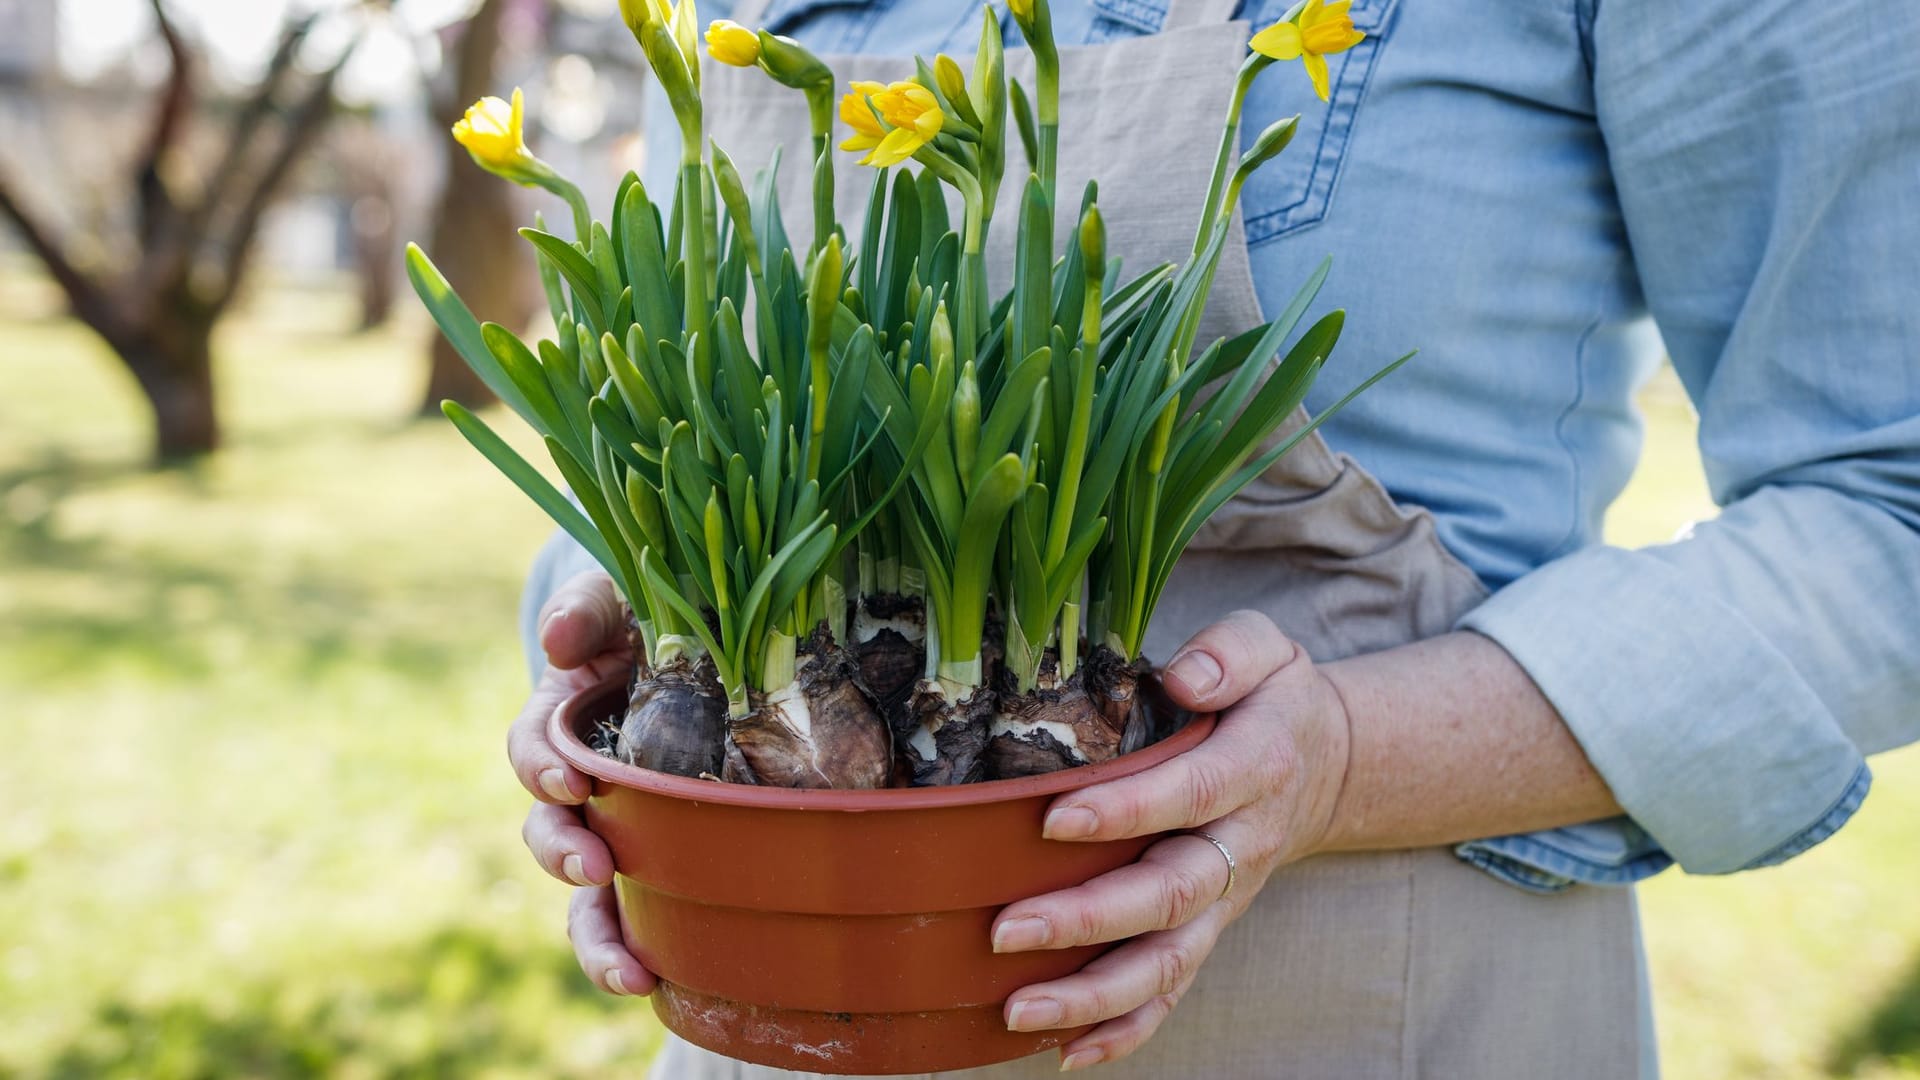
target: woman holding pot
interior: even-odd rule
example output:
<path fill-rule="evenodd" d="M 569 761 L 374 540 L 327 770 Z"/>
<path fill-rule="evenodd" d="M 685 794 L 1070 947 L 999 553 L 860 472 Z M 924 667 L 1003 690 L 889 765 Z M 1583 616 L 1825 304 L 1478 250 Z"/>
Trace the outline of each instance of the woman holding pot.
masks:
<path fill-rule="evenodd" d="M 1920 736 L 1920 344 L 1919 68 L 1920 10 L 1843 1 L 1814 20 L 1784 0 L 1657 7 L 1642 0 L 1567 0 L 1561 12 L 1514 0 L 1354 0 L 1358 45 L 1322 58 L 1325 100 L 1306 109 L 1295 148 L 1249 184 L 1200 340 L 1253 325 L 1327 251 L 1338 259 L 1327 291 L 1350 310 L 1342 353 L 1379 358 L 1419 345 L 1423 356 L 1334 419 L 1215 517 L 1175 573 L 1150 640 L 1174 698 L 1222 717 L 1201 747 L 1147 773 L 1059 797 L 1045 834 L 1069 842 L 1177 831 L 1131 866 L 1078 888 L 1009 905 L 994 925 L 994 947 L 1007 952 L 1130 939 L 1075 976 L 1015 993 L 1005 1018 L 1017 1030 L 1099 1025 L 1062 1049 L 1066 1068 L 1108 1063 L 1110 1077 L 1651 1077 L 1658 1071 L 1631 883 L 1670 866 L 1721 874 L 1783 862 L 1836 832 L 1867 794 L 1866 756 Z M 1052 18 L 1063 50 L 1063 190 L 1097 173 L 1110 234 L 1134 268 L 1184 256 L 1212 153 L 1209 119 L 1222 113 L 1251 30 L 1281 18 L 1283 0 L 1059 0 Z M 529 582 L 525 633 L 543 670 L 509 741 L 515 769 L 538 800 L 524 833 L 541 865 L 576 886 L 569 931 L 585 971 L 612 993 L 647 993 L 653 980 L 624 944 L 610 893 L 611 857 L 574 811 L 590 786 L 545 743 L 545 719 L 559 701 L 628 664 L 614 590 L 581 551 L 556 540 Z M 1722 514 L 1667 545 L 1632 552 L 1600 544 L 1601 521 L 1639 452 L 1631 395 L 1657 365 L 1663 343 L 1700 413 L 1701 448 Z M 741 0 L 731 18 L 802 39 L 847 79 L 893 77 L 906 54 L 952 50 L 978 16 L 937 0 Z M 805 121 L 793 96 L 724 68 L 710 75 L 708 129 L 750 170 Z M 665 1077 L 772 1076 L 674 1041 L 656 1068 Z M 1246 132 L 1299 107 L 1298 85 L 1266 79 L 1249 99 Z M 1365 373 L 1358 365 L 1323 375 L 1309 406 L 1336 399 Z M 1031 1059 L 954 1076 L 1038 1077 L 1056 1062 Z"/>

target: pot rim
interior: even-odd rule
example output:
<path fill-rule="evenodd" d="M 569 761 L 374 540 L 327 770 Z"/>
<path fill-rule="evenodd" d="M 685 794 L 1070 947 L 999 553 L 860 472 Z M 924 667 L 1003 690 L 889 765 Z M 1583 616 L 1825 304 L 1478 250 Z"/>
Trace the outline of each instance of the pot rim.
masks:
<path fill-rule="evenodd" d="M 1201 743 L 1215 728 L 1214 713 L 1194 714 L 1181 729 L 1163 740 L 1110 761 L 1031 776 L 949 786 L 863 790 L 788 789 L 696 779 L 649 770 L 610 758 L 587 747 L 574 731 L 573 716 L 598 697 L 624 690 L 628 679 L 616 675 L 573 694 L 554 709 L 546 723 L 550 742 L 568 764 L 595 778 L 617 786 L 688 801 L 765 809 L 857 812 L 905 811 L 987 804 L 1057 794 L 1136 774 L 1165 762 Z"/>

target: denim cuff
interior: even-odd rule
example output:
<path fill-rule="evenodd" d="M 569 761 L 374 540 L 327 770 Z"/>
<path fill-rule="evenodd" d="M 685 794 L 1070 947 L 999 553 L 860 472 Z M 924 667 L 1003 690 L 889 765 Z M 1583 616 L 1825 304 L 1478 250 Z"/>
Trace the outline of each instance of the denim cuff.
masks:
<path fill-rule="evenodd" d="M 1547 565 L 1499 592 L 1458 624 L 1495 640 L 1515 658 L 1550 700 L 1628 815 L 1668 855 L 1691 873 L 1727 873 L 1789 857 L 1831 834 L 1852 814 L 1871 779 L 1860 753 L 1789 659 L 1730 606 L 1663 560 L 1619 548 L 1594 547 Z M 1548 873 L 1580 880 L 1557 860 L 1543 858 Z"/>

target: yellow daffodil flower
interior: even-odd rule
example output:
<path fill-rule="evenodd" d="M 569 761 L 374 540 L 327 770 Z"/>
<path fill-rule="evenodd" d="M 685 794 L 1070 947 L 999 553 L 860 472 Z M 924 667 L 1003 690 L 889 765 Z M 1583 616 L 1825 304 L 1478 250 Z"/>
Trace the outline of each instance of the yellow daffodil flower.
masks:
<path fill-rule="evenodd" d="M 719 62 L 737 67 L 752 67 L 759 61 L 761 48 L 759 37 L 755 32 L 731 20 L 719 19 L 710 23 L 705 35 L 709 55 Z"/>
<path fill-rule="evenodd" d="M 1364 39 L 1365 35 L 1354 29 L 1349 12 L 1351 0 L 1339 0 L 1325 5 L 1321 0 L 1309 0 L 1296 19 L 1280 22 L 1254 35 L 1250 44 L 1254 51 L 1277 60 L 1301 59 L 1311 79 L 1317 94 L 1323 102 L 1329 99 L 1329 74 L 1325 56 L 1345 51 Z"/>
<path fill-rule="evenodd" d="M 1008 6 L 1014 16 L 1024 24 L 1032 22 L 1034 0 L 1008 0 Z"/>
<path fill-rule="evenodd" d="M 502 178 L 524 186 L 544 188 L 565 199 L 573 213 L 577 237 L 587 237 L 591 224 L 591 216 L 582 194 L 577 187 L 529 151 L 524 141 L 524 97 L 521 89 L 515 88 L 510 103 L 492 96 L 480 98 L 451 129 L 454 139 L 467 150 L 478 166 Z"/>
<path fill-rule="evenodd" d="M 945 122 L 945 116 L 932 92 L 917 83 L 902 80 L 885 87 L 875 82 L 853 82 L 852 91 L 842 98 L 840 117 L 855 133 L 840 145 L 843 150 L 868 152 L 859 163 L 881 168 L 890 167 L 904 161 L 939 134 Z"/>
<path fill-rule="evenodd" d="M 865 163 L 879 167 L 887 167 L 905 160 L 940 133 L 946 119 L 934 94 L 924 86 L 909 80 L 892 84 L 870 98 L 884 121 L 893 129 L 869 155 Z"/>
<path fill-rule="evenodd" d="M 516 87 L 510 103 L 494 96 L 484 97 L 469 108 L 463 117 L 452 126 L 452 135 L 482 168 L 501 176 L 525 184 L 532 183 L 530 177 L 539 163 L 528 150 L 523 140 L 524 104 L 522 91 Z"/>

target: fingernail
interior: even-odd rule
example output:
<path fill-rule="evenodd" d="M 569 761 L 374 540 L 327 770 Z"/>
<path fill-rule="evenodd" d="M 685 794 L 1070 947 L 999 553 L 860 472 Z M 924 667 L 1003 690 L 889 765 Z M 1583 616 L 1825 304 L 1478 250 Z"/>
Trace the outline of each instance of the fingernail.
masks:
<path fill-rule="evenodd" d="M 1097 1048 L 1089 1048 L 1077 1051 L 1067 1056 L 1062 1062 L 1060 1071 L 1065 1072 L 1093 1066 L 1104 1060 L 1105 1056 L 1103 1051 Z"/>
<path fill-rule="evenodd" d="M 1221 666 L 1209 653 L 1196 649 L 1183 654 L 1174 661 L 1168 673 L 1176 678 L 1196 695 L 1204 695 L 1212 691 L 1221 681 L 1223 674 Z"/>
<path fill-rule="evenodd" d="M 1092 836 L 1098 828 L 1098 816 L 1091 808 L 1073 806 L 1056 809 L 1048 814 L 1043 825 L 1043 838 L 1058 840 L 1080 839 Z"/>
<path fill-rule="evenodd" d="M 557 768 L 551 768 L 541 772 L 538 779 L 541 788 L 552 798 L 560 802 L 571 803 L 576 801 L 578 797 L 572 792 L 567 783 L 564 770 Z"/>
<path fill-rule="evenodd" d="M 559 608 L 549 613 L 540 626 L 539 636 L 543 639 L 550 628 L 557 622 L 568 615 L 565 608 Z"/>
<path fill-rule="evenodd" d="M 993 935 L 993 950 L 997 953 L 1020 951 L 1044 947 L 1051 940 L 1051 927 L 1049 921 L 1043 917 L 1031 916 L 1006 920 L 997 926 Z"/>
<path fill-rule="evenodd" d="M 584 864 L 581 856 L 577 854 L 571 854 L 564 857 L 562 868 L 563 874 L 568 880 L 577 885 L 586 886 L 591 884 L 584 871 Z"/>
<path fill-rule="evenodd" d="M 619 995 L 628 995 L 632 992 L 627 989 L 621 972 L 617 969 L 610 969 L 605 976 L 605 981 L 612 992 Z"/>
<path fill-rule="evenodd" d="M 1048 1029 L 1057 1026 L 1063 1018 L 1063 1012 L 1059 1002 L 1049 998 L 1033 998 L 1014 1003 L 1009 1011 L 1007 1022 L 1010 1031 L 1031 1031 Z"/>

